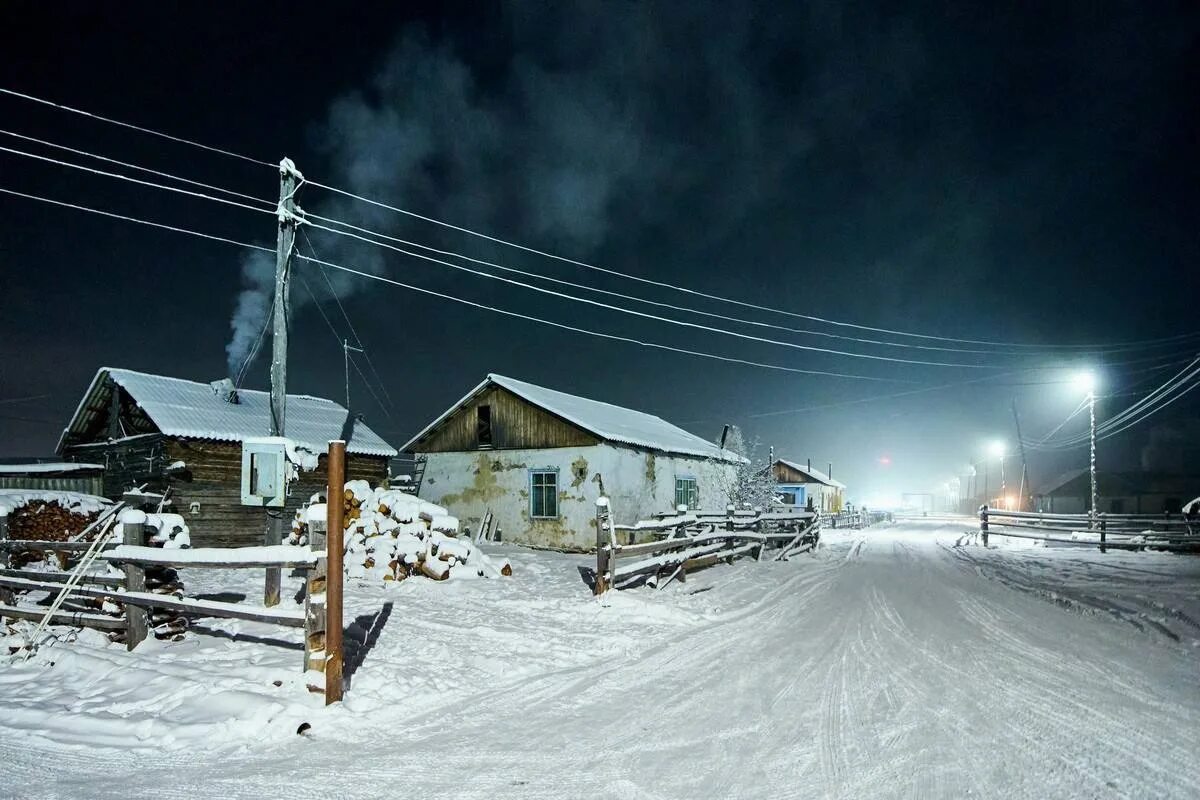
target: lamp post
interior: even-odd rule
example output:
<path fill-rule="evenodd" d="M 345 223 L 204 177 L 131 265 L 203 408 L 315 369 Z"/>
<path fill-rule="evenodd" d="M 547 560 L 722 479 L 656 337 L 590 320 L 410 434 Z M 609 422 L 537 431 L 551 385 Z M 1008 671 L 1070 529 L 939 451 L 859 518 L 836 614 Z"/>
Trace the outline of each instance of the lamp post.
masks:
<path fill-rule="evenodd" d="M 1095 391 L 1097 383 L 1096 376 L 1091 372 L 1081 372 L 1075 376 L 1074 383 L 1085 391 L 1089 409 L 1089 464 L 1090 488 L 1089 528 L 1094 530 L 1096 526 L 1098 499 L 1096 460 L 1096 438 Z"/>

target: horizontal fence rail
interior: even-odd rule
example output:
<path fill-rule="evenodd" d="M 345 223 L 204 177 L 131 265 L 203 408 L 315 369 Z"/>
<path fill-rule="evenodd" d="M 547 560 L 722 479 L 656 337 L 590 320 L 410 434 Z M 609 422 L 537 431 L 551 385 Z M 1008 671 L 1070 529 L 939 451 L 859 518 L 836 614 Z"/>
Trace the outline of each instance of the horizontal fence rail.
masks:
<path fill-rule="evenodd" d="M 644 575 L 644 584 L 663 588 L 676 579 L 684 581 L 688 572 L 723 561 L 730 562 L 748 555 L 762 561 L 770 552 L 776 561 L 814 549 L 818 544 L 822 521 L 820 514 L 791 508 L 739 510 L 729 507 L 724 514 L 690 511 L 684 507 L 627 525 L 614 524 L 609 499 L 601 497 L 597 502 L 597 562 L 595 591 L 597 595 Z M 634 541 L 639 536 L 656 537 L 649 541 Z"/>
<path fill-rule="evenodd" d="M 1001 535 L 1013 538 L 1059 543 L 1077 546 L 1097 546 L 1103 553 L 1109 549 L 1132 550 L 1151 549 L 1177 551 L 1200 550 L 1200 520 L 1181 514 L 1112 514 L 1102 513 L 1095 515 L 1012 511 L 990 508 L 985 505 L 979 509 L 979 530 L 982 543 L 987 546 L 989 534 Z"/>

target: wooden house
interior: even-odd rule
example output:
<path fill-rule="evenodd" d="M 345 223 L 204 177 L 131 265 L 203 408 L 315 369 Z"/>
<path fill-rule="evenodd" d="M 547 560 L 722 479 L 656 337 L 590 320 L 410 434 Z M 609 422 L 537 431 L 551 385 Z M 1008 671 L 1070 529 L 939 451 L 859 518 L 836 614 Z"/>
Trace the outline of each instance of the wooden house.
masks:
<path fill-rule="evenodd" d="M 270 434 L 269 393 L 234 388 L 228 380 L 209 384 L 106 367 L 96 373 L 56 448 L 61 457 L 103 465 L 102 495 L 115 499 L 131 488 L 147 485 L 151 490 L 170 489 L 171 509 L 187 518 L 194 546 L 236 546 L 261 544 L 267 519 L 263 508 L 241 505 L 242 441 Z M 398 452 L 360 422 L 348 426 L 348 410 L 331 400 L 302 395 L 287 395 L 286 435 L 311 468 L 298 470 L 298 480 L 291 483 L 283 511 L 287 520 L 312 495 L 326 490 L 326 455 L 329 440 L 347 438 L 346 479 L 364 479 L 376 485 L 388 478 L 388 460 Z"/>
<path fill-rule="evenodd" d="M 846 485 L 835 480 L 829 475 L 813 468 L 810 461 L 803 464 L 783 459 L 776 459 L 772 467 L 777 483 L 776 493 L 782 497 L 785 503 L 812 508 L 818 511 L 836 513 L 844 509 Z"/>
<path fill-rule="evenodd" d="M 474 528 L 489 510 L 506 540 L 556 549 L 581 550 L 595 546 L 595 500 L 602 495 L 609 497 L 615 521 L 628 524 L 685 505 L 723 511 L 727 501 L 722 486 L 728 486 L 740 457 L 652 415 L 491 374 L 401 448 L 425 460 L 420 497 L 445 507 L 465 524 Z"/>
<path fill-rule="evenodd" d="M 1098 512 L 1117 514 L 1142 514 L 1179 513 L 1183 505 L 1200 494 L 1200 476 L 1168 472 L 1131 470 L 1133 471 L 1098 471 L 1097 476 Z M 1091 509 L 1091 478 L 1088 468 L 1080 468 L 1067 472 L 1034 492 L 1034 509 L 1049 513 L 1084 514 Z M 992 498 L 992 504 L 1000 503 L 999 498 Z"/>

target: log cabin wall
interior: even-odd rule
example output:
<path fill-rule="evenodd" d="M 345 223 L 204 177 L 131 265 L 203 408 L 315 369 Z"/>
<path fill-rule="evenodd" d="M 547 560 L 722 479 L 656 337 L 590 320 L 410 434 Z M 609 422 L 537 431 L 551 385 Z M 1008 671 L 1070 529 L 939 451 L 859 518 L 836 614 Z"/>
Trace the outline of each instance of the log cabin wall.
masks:
<path fill-rule="evenodd" d="M 113 499 L 119 499 L 125 491 L 146 484 L 158 487 L 164 479 L 164 468 L 172 462 L 166 454 L 166 437 L 161 434 L 145 434 L 109 442 L 71 445 L 64 448 L 63 455 L 87 462 L 104 464 L 101 495 Z"/>
<path fill-rule="evenodd" d="M 778 482 L 791 484 L 814 483 L 813 479 L 801 472 L 792 468 L 785 464 L 776 461 L 773 467 L 775 477 Z"/>
<path fill-rule="evenodd" d="M 241 505 L 241 443 L 172 439 L 167 442 L 168 463 L 181 460 L 187 465 L 185 470 L 170 477 L 174 510 L 184 516 L 190 529 L 192 545 L 198 547 L 229 547 L 262 545 L 267 522 L 266 508 Z M 313 494 L 322 494 L 326 491 L 327 473 L 327 455 L 321 454 L 317 470 L 300 472 L 282 511 L 289 524 L 296 510 L 306 503 Z M 366 480 L 374 487 L 387 480 L 387 457 L 347 453 L 346 459 L 346 480 Z M 198 512 L 193 512 L 193 503 L 199 503 Z"/>
<path fill-rule="evenodd" d="M 558 417 L 531 404 L 501 387 L 491 385 L 415 443 L 412 449 L 420 453 L 459 452 L 486 449 L 539 449 L 559 447 L 584 447 L 601 443 L 597 437 Z M 478 436 L 479 410 L 481 406 L 489 407 L 491 443 L 482 447 Z"/>

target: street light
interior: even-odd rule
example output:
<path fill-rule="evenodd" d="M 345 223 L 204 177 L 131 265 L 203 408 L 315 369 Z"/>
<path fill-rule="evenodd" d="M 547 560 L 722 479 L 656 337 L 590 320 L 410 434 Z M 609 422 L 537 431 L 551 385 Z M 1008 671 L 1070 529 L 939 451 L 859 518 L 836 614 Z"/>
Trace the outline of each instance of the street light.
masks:
<path fill-rule="evenodd" d="M 1089 371 L 1083 371 L 1074 376 L 1072 382 L 1074 386 L 1085 392 L 1089 408 L 1090 453 L 1089 457 L 1090 491 L 1089 529 L 1095 529 L 1098 503 L 1098 497 L 1096 463 L 1096 436 L 1095 393 L 1098 383 L 1096 375 Z"/>

